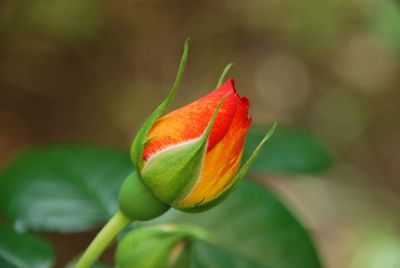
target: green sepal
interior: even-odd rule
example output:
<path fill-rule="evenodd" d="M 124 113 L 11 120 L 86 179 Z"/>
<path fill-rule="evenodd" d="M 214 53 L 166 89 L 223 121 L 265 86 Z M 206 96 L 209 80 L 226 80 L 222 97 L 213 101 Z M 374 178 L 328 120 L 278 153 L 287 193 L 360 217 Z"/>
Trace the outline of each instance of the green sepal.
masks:
<path fill-rule="evenodd" d="M 201 171 L 206 147 L 202 139 L 198 139 L 184 144 L 178 145 L 164 151 L 158 153 L 154 157 L 149 159 L 144 166 L 141 172 L 141 176 L 143 181 L 158 198 L 169 204 L 173 204 L 176 200 L 180 200 L 184 196 L 192 189 L 196 182 Z"/>
<path fill-rule="evenodd" d="M 175 81 L 169 92 L 167 97 L 156 109 L 146 120 L 138 132 L 136 136 L 133 141 L 131 148 L 131 159 L 135 166 L 136 170 L 140 170 L 141 165 L 142 161 L 143 150 L 145 145 L 145 140 L 149 132 L 156 121 L 165 111 L 168 107 L 174 98 L 177 90 L 181 82 L 184 71 L 186 65 L 189 48 L 189 42 L 190 38 L 187 38 L 184 45 L 184 49 L 179 66 Z"/>
<path fill-rule="evenodd" d="M 141 177 L 143 181 L 159 199 L 173 206 L 177 201 L 181 200 L 191 192 L 199 178 L 203 164 L 207 148 L 207 144 L 211 129 L 219 110 L 226 97 L 224 96 L 215 110 L 204 133 L 197 139 L 175 145 L 161 151 L 150 157 L 142 169 L 141 173 Z"/>
<path fill-rule="evenodd" d="M 119 243 L 116 252 L 116 262 L 118 268 L 144 267 L 149 268 L 165 268 L 170 267 L 185 268 L 190 266 L 193 247 L 193 243 L 197 240 L 209 240 L 209 234 L 197 227 L 180 225 L 160 225 L 137 229 L 125 235 Z"/>
<path fill-rule="evenodd" d="M 244 164 L 236 175 L 232 181 L 223 191 L 213 198 L 201 203 L 196 204 L 188 206 L 174 206 L 176 209 L 187 212 L 194 212 L 192 213 L 201 212 L 207 210 L 217 205 L 227 198 L 230 193 L 234 191 L 247 172 L 253 162 L 262 149 L 264 145 L 270 138 L 273 134 L 276 128 L 277 123 L 275 122 L 254 151 L 250 157 Z"/>
<path fill-rule="evenodd" d="M 121 187 L 119 192 L 118 199 L 119 207 L 121 212 L 125 215 L 134 220 L 138 220 L 143 221 L 152 219 L 161 215 L 165 213 L 170 207 L 169 205 L 163 202 L 156 197 L 154 195 L 141 180 L 136 172 L 133 172 L 126 178 Z"/>
<path fill-rule="evenodd" d="M 218 81 L 216 85 L 216 88 L 219 88 L 225 81 L 226 76 L 231 68 L 233 67 L 234 63 L 229 63 L 224 69 L 220 76 Z"/>

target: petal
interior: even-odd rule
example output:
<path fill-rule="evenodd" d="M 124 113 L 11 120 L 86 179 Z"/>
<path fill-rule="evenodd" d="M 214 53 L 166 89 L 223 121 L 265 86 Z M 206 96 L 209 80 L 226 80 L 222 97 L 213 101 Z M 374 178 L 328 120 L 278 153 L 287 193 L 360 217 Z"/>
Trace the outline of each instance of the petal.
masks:
<path fill-rule="evenodd" d="M 206 128 L 211 117 L 214 111 L 223 97 L 227 95 L 225 100 L 217 115 L 211 131 L 208 143 L 208 151 L 212 150 L 217 143 L 225 136 L 231 124 L 236 111 L 237 101 L 238 97 L 234 88 L 234 79 L 229 79 L 226 83 L 209 94 L 195 101 L 160 118 L 155 124 L 151 130 L 147 138 L 152 140 L 144 148 L 143 158 L 146 160 L 154 153 L 169 146 L 177 144 L 200 137 Z"/>
<path fill-rule="evenodd" d="M 192 192 L 177 204 L 180 206 L 188 206 L 204 202 L 216 196 L 231 183 L 240 165 L 244 144 L 246 134 L 251 121 L 247 116 L 249 105 L 247 98 L 240 98 L 236 94 L 237 107 L 237 111 L 230 127 L 227 133 L 223 138 L 211 151 L 207 152 L 200 179 Z"/>

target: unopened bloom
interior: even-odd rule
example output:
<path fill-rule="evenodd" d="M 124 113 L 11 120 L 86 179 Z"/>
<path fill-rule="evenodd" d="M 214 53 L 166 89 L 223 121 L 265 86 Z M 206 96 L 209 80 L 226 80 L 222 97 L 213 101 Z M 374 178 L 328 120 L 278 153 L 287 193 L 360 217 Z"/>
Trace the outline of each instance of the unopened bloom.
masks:
<path fill-rule="evenodd" d="M 240 97 L 234 87 L 234 80 L 230 79 L 221 86 L 223 80 L 231 65 L 226 67 L 218 82 L 218 88 L 209 94 L 169 114 L 163 115 L 174 97 L 182 77 L 188 54 L 188 39 L 184 47 L 184 51 L 175 81 L 167 97 L 146 120 L 133 141 L 131 149 L 131 158 L 136 170 L 127 176 L 120 188 L 118 199 L 119 209 L 89 246 L 77 263 L 76 267 L 88 267 L 92 265 L 115 236 L 133 220 L 149 220 L 164 214 L 170 207 L 189 212 L 196 212 L 209 209 L 225 199 L 235 188 L 242 179 L 264 144 L 273 133 L 275 126 L 270 130 L 247 161 L 239 168 L 244 146 L 245 137 L 251 121 L 248 117 L 249 102 L 246 97 Z M 186 266 L 189 260 L 188 254 L 183 254 L 186 248 L 184 242 L 180 241 L 181 234 L 165 239 L 164 235 L 159 236 L 157 231 L 132 234 L 118 247 L 117 258 L 120 267 L 132 267 L 132 260 L 140 267 Z M 163 246 L 156 248 L 151 242 L 145 245 L 141 243 L 143 237 L 163 242 Z M 142 245 L 132 259 L 130 253 L 131 245 Z M 159 253 L 147 258 L 148 248 Z M 137 259 L 143 262 L 138 264 Z"/>
<path fill-rule="evenodd" d="M 178 208 L 200 207 L 217 197 L 227 187 L 231 184 L 239 168 L 243 150 L 245 137 L 251 120 L 248 116 L 249 102 L 246 97 L 240 97 L 234 87 L 234 79 L 229 79 L 219 88 L 207 95 L 189 104 L 166 115 L 157 120 L 146 137 L 149 141 L 143 149 L 143 162 L 141 168 L 141 173 L 143 181 L 153 192 L 160 199 Z M 217 111 L 213 125 L 209 126 L 212 116 L 221 102 L 221 106 Z M 206 133 L 207 127 L 211 127 L 210 132 Z M 203 143 L 205 148 L 200 148 Z"/>
<path fill-rule="evenodd" d="M 132 144 L 131 155 L 136 171 L 129 176 L 121 187 L 119 198 L 119 206 L 121 211 L 132 219 L 147 220 L 163 214 L 170 206 L 183 211 L 194 212 L 201 211 L 211 208 L 226 198 L 235 188 L 242 179 L 264 144 L 273 133 L 274 126 L 266 135 L 249 159 L 240 167 L 246 133 L 252 121 L 248 116 L 249 104 L 247 97 L 240 97 L 234 86 L 234 80 L 230 79 L 209 94 L 181 108 L 164 115 L 165 111 L 173 99 L 181 79 L 186 61 L 188 49 L 188 45 L 186 41 L 176 80 L 167 97 L 148 118 L 138 132 Z"/>
<path fill-rule="evenodd" d="M 116 256 L 117 267 L 121 268 L 142 267 L 152 267 L 156 268 L 161 267 L 190 267 L 195 241 L 210 241 L 211 237 L 208 233 L 203 230 L 193 226 L 175 225 L 154 225 L 152 226 L 139 228 L 129 233 L 122 238 L 117 247 Z"/>

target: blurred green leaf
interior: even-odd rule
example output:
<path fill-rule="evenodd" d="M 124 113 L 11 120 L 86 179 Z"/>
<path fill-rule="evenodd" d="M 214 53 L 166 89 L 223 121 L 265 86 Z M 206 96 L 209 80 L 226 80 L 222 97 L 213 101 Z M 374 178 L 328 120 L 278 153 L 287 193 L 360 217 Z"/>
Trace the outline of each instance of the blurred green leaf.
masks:
<path fill-rule="evenodd" d="M 10 228 L 0 225 L 0 267 L 5 268 L 40 268 L 51 267 L 54 260 L 54 254 L 53 250 L 49 244 L 43 240 L 29 234 L 18 233 Z"/>
<path fill-rule="evenodd" d="M 194 268 L 219 267 L 247 268 L 268 268 L 268 267 L 255 262 L 244 257 L 228 251 L 215 245 L 205 242 L 199 241 L 195 243 L 195 247 L 191 267 Z"/>
<path fill-rule="evenodd" d="M 0 211 L 18 227 L 40 230 L 74 231 L 87 229 L 104 222 L 117 210 L 116 198 L 118 189 L 123 180 L 132 170 L 128 153 L 94 147 L 64 146 L 56 146 L 39 149 L 32 149 L 21 154 L 12 165 L 0 175 Z M 232 195 L 220 205 L 204 213 L 189 214 L 173 211 L 160 218 L 157 222 L 187 223 L 199 226 L 214 234 L 217 238 L 218 249 L 200 248 L 197 256 L 205 255 L 208 249 L 222 254 L 214 254 L 222 260 L 205 260 L 197 263 L 197 268 L 210 262 L 220 263 L 225 259 L 227 264 L 238 265 L 232 267 L 243 267 L 250 262 L 264 267 L 283 268 L 289 267 L 304 268 L 320 268 L 318 256 L 306 231 L 272 192 L 245 180 Z M 249 264 L 247 267 L 255 267 Z M 207 254 L 211 257 L 215 255 Z"/>
<path fill-rule="evenodd" d="M 256 267 L 248 263 L 258 264 L 263 267 L 284 268 L 316 268 L 321 267 L 316 251 L 306 231 L 296 219 L 272 192 L 248 181 L 243 181 L 236 191 L 221 204 L 211 210 L 197 214 L 188 214 L 172 210 L 152 222 L 157 223 L 164 223 L 168 222 L 189 224 L 193 224 L 203 228 L 216 237 L 216 241 L 219 247 L 214 249 L 200 247 L 195 255 L 196 267 Z M 205 254 L 209 259 L 196 260 L 196 258 L 204 258 Z M 224 262 L 227 266 L 218 266 Z M 231 260 L 232 255 L 237 256 Z"/>
<path fill-rule="evenodd" d="M 76 231 L 89 229 L 95 225 L 104 223 L 118 209 L 116 200 L 119 187 L 126 176 L 133 170 L 128 153 L 107 149 L 87 146 L 83 147 L 75 146 L 52 146 L 23 152 L 10 167 L 0 174 L 0 210 L 17 228 L 52 231 Z"/>
<path fill-rule="evenodd" d="M 307 131 L 295 129 L 281 129 L 278 127 L 274 134 L 268 142 L 268 146 L 265 147 L 252 165 L 251 170 L 280 172 L 296 174 L 309 174 L 322 172 L 328 169 L 331 164 L 331 159 L 327 151 L 315 137 Z M 261 140 L 265 134 L 265 131 L 251 129 L 247 135 L 243 159 L 247 159 L 251 154 L 254 149 Z"/>

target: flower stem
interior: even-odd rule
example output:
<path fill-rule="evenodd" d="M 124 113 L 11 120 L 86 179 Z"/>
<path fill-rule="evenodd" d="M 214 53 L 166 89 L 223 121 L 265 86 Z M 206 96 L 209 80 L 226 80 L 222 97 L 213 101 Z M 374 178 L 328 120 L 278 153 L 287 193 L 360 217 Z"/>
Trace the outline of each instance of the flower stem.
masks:
<path fill-rule="evenodd" d="M 92 267 L 97 260 L 103 252 L 109 245 L 112 241 L 126 226 L 133 221 L 118 210 L 116 213 L 107 223 L 101 230 L 87 248 L 76 264 L 75 268 L 87 268 Z"/>

